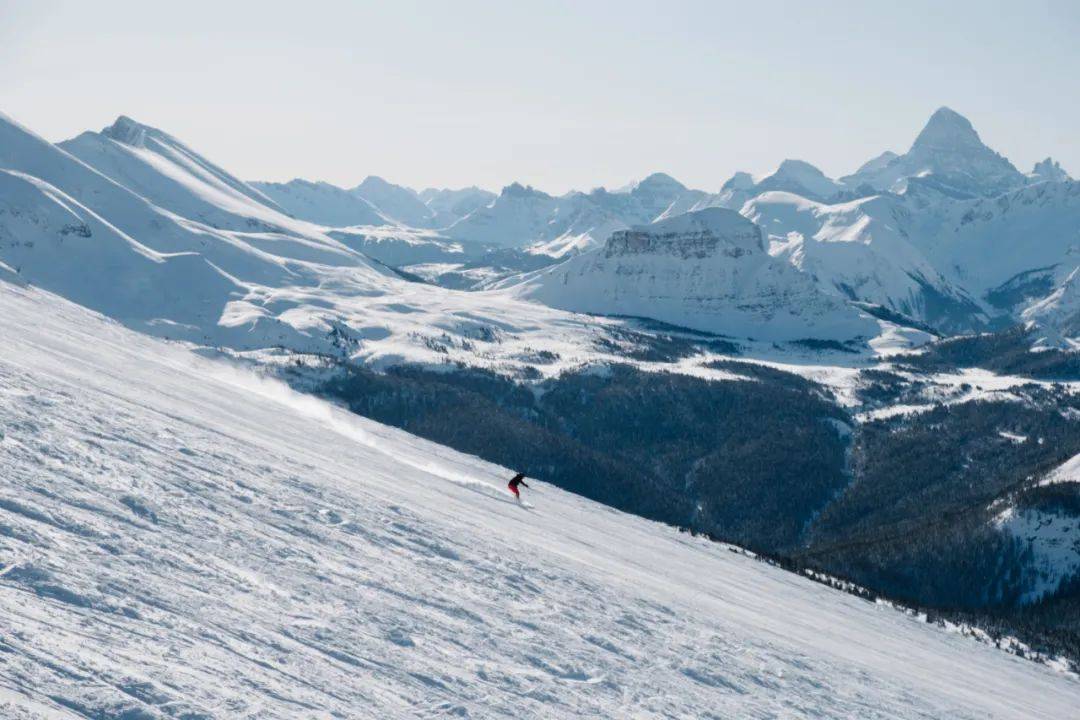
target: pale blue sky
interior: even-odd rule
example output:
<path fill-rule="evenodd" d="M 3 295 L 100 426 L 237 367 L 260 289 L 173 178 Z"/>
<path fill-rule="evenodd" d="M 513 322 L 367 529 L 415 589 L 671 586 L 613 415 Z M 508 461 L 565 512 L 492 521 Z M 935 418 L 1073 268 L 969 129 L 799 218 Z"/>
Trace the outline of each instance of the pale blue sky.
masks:
<path fill-rule="evenodd" d="M 299 176 L 351 186 L 370 173 L 416 187 L 476 184 L 496 189 L 516 179 L 550 191 L 619 184 L 660 169 L 693 186 L 715 191 L 736 169 L 765 172 L 787 157 L 803 158 L 838 176 L 885 149 L 904 152 L 933 109 L 945 103 L 970 118 L 985 141 L 1025 171 L 1049 154 L 1080 176 L 1080 4 L 1069 2 L 575 2 L 286 2 L 68 2 L 0 0 L 0 109 L 54 141 L 104 126 L 121 113 L 162 128 L 246 179 L 284 180 Z"/>

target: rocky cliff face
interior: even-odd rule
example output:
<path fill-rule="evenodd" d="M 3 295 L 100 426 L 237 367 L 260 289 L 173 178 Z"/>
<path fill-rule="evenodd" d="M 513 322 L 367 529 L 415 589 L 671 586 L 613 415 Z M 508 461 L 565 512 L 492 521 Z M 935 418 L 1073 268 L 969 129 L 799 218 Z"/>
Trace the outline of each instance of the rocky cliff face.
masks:
<path fill-rule="evenodd" d="M 636 255 L 665 255 L 687 259 L 704 259 L 719 256 L 738 258 L 756 252 L 765 252 L 761 229 L 733 213 L 715 208 L 684 215 L 650 226 L 641 226 L 614 233 L 604 246 L 603 255 L 608 258 Z"/>

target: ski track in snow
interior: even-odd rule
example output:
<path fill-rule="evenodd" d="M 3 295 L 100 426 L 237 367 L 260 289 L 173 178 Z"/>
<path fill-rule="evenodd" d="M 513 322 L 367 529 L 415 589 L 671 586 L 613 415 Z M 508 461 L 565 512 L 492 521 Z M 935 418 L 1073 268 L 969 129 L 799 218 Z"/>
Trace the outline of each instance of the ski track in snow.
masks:
<path fill-rule="evenodd" d="M 1001 718 L 1068 717 L 1080 700 L 1078 681 L 659 525 L 619 513 L 536 481 L 527 513 L 502 488 L 510 472 L 358 417 L 242 371 L 198 358 L 181 347 L 141 336 L 48 294 L 0 283 L 0 657 L 0 716 L 7 718 L 323 718 L 392 717 Z"/>

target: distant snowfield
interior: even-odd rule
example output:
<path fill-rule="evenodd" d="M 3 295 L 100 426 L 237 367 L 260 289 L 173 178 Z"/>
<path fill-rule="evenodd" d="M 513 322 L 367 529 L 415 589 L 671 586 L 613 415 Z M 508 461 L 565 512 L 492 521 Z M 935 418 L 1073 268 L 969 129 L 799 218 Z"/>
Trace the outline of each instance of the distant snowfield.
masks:
<path fill-rule="evenodd" d="M 631 517 L 540 483 L 526 493 L 532 509 L 518 507 L 501 486 L 510 472 L 355 416 L 267 381 L 131 331 L 47 293 L 0 283 L 0 666 L 0 716 L 12 718 L 628 717 L 1024 718 L 1072 716 L 1080 696 L 1077 680 L 648 521 Z"/>

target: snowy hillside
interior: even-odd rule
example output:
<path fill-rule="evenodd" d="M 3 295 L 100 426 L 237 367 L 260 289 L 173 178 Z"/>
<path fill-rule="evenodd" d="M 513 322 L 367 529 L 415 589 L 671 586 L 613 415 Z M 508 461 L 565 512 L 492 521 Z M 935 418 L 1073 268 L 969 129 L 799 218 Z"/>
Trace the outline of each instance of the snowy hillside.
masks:
<path fill-rule="evenodd" d="M 766 250 L 760 228 L 729 209 L 710 208 L 613 234 L 605 246 L 533 275 L 514 289 L 517 295 L 578 312 L 651 317 L 676 325 L 707 331 L 768 340 L 795 340 L 810 337 L 837 340 L 867 339 L 877 334 L 876 323 L 845 303 L 818 290 L 812 281 L 789 264 L 771 257 Z"/>
<path fill-rule="evenodd" d="M 532 507 L 517 507 L 501 486 L 509 472 L 387 428 L 112 324 L 51 295 L 0 283 L 0 335 L 19 339 L 0 356 L 0 523 L 0 629 L 0 707 L 5 718 L 467 717 L 665 717 L 1002 718 L 1069 717 L 1080 689 L 1074 678 L 825 587 L 659 525 L 623 515 L 537 482 L 527 496 Z"/>

